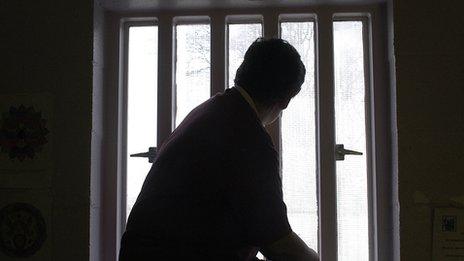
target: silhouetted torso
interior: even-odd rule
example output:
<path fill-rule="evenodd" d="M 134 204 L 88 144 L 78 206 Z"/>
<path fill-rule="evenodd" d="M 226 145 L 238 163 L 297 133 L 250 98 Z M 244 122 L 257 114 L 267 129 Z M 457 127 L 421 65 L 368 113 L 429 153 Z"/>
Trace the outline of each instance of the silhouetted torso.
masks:
<path fill-rule="evenodd" d="M 253 110 L 236 89 L 232 88 L 210 99 L 194 109 L 171 135 L 159 150 L 158 155 L 145 181 L 141 192 L 131 212 L 121 246 L 120 260 L 252 260 L 259 247 L 266 245 L 290 233 L 290 227 L 287 220 L 285 205 L 282 200 L 281 181 L 279 177 L 279 166 L 277 154 L 268 135 Z"/>

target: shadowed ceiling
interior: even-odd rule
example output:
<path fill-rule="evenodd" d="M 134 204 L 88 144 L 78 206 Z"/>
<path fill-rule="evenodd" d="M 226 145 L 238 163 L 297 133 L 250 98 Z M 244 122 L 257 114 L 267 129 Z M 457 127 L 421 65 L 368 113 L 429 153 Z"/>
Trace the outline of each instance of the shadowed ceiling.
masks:
<path fill-rule="evenodd" d="M 385 0 L 100 0 L 102 5 L 107 9 L 115 11 L 130 11 L 153 10 L 164 10 L 187 9 L 219 8 L 242 8 L 265 7 L 292 7 L 316 5 L 327 5 L 331 4 L 336 5 L 343 4 L 350 5 L 379 3 L 387 1 Z"/>

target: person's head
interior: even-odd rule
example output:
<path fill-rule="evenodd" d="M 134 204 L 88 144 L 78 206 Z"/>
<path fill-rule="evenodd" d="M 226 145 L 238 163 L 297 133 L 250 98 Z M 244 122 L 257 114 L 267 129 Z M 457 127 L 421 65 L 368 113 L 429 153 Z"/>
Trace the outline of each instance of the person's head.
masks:
<path fill-rule="evenodd" d="M 256 104 L 261 115 L 259 115 L 265 125 L 269 124 L 277 118 L 282 110 L 286 108 L 290 100 L 300 91 L 305 75 L 306 71 L 299 54 L 294 47 L 284 40 L 275 38 L 269 39 L 259 38 L 251 44 L 245 55 L 244 60 L 236 72 L 235 85 L 241 87 L 246 90 Z"/>

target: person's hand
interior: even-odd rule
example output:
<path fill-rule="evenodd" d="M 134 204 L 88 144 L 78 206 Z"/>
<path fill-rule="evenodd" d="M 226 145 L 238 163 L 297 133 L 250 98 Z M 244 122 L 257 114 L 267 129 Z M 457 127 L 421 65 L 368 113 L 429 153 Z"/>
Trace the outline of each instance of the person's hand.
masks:
<path fill-rule="evenodd" d="M 268 258 L 273 261 L 319 261 L 319 257 L 317 253 L 312 249 L 307 246 L 302 239 L 297 236 L 294 232 L 292 232 L 286 236 L 267 246 L 261 249 L 262 253 Z"/>

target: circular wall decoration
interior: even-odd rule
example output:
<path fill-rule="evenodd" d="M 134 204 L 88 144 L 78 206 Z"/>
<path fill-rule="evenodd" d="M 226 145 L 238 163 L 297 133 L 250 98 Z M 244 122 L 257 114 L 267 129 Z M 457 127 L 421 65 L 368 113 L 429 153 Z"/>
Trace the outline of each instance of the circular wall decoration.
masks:
<path fill-rule="evenodd" d="M 0 210 L 0 250 L 6 254 L 13 257 L 27 257 L 32 255 L 40 249 L 46 238 L 46 229 L 45 222 L 39 210 L 30 204 L 22 203 L 14 203 L 6 206 Z"/>
<path fill-rule="evenodd" d="M 46 127 L 46 120 L 42 118 L 42 113 L 35 110 L 32 106 L 28 107 L 21 105 L 18 107 L 11 106 L 8 112 L 4 112 L 0 121 L 0 145 L 1 151 L 8 154 L 10 159 L 14 159 L 16 158 L 22 161 L 27 157 L 33 159 L 37 152 L 41 151 L 43 147 L 48 141 L 46 136 L 50 132 Z"/>

